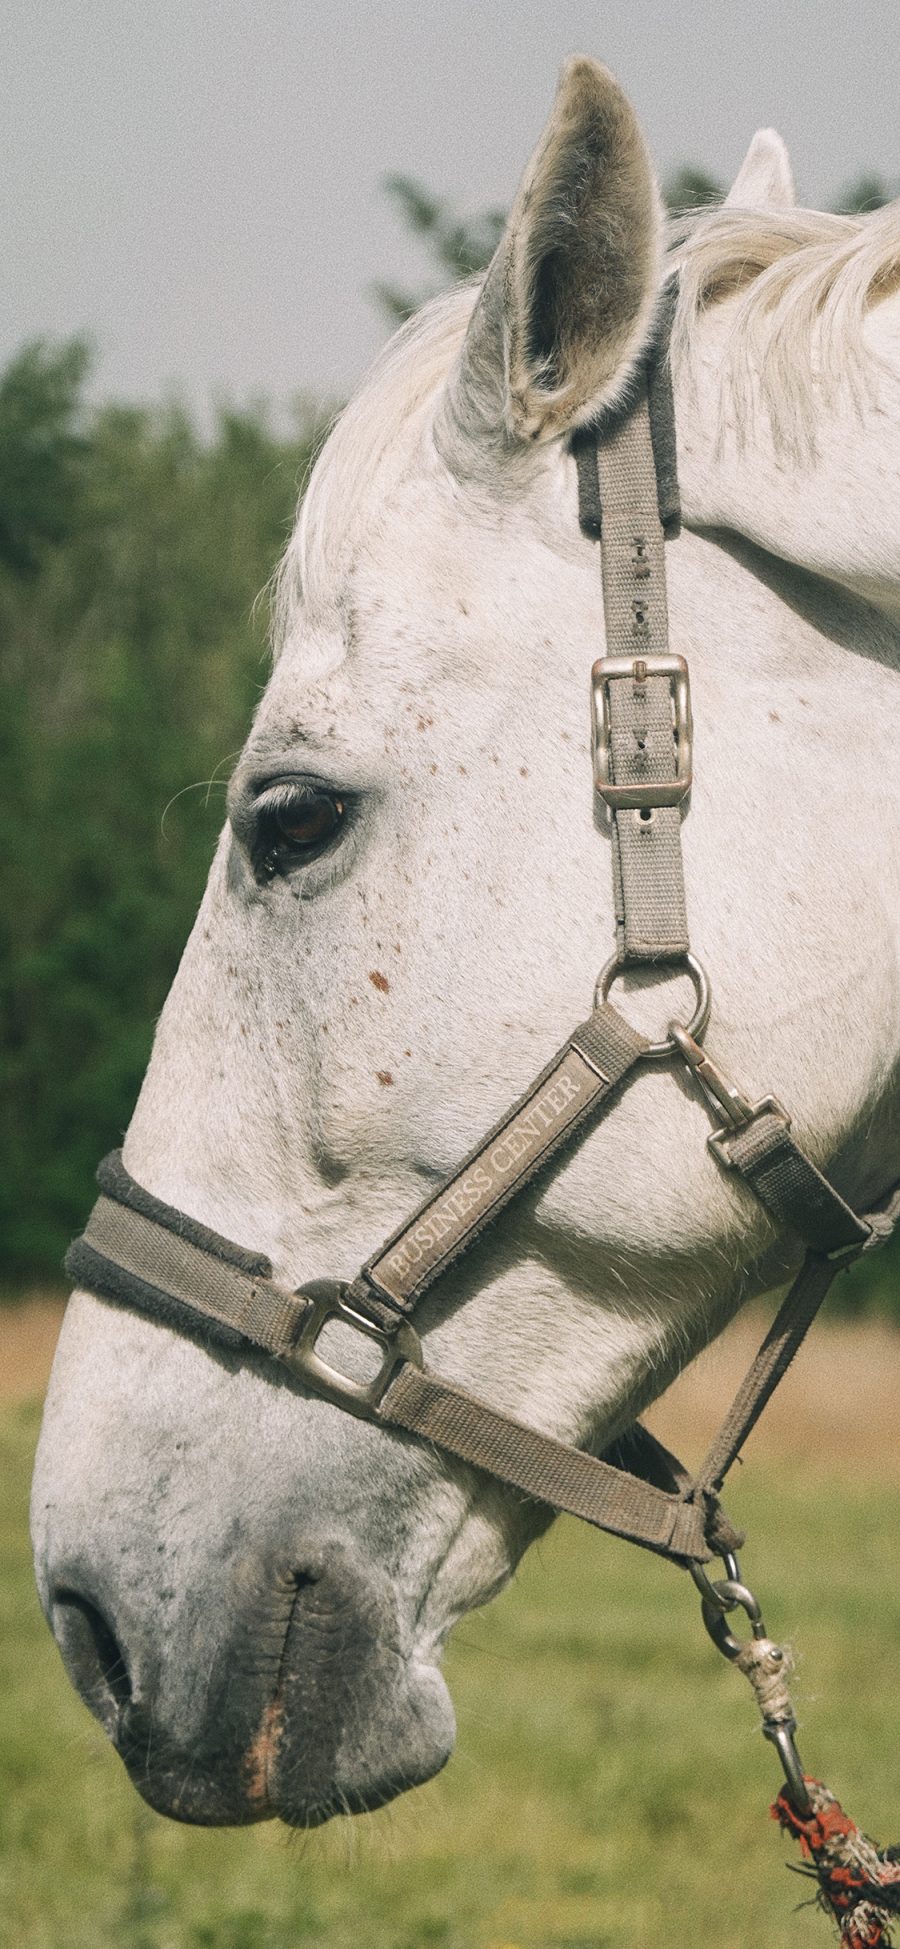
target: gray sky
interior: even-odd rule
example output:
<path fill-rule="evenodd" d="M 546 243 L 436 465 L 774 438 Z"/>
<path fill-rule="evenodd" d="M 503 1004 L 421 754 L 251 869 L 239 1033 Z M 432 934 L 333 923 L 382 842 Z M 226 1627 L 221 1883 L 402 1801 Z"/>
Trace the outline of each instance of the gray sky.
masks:
<path fill-rule="evenodd" d="M 29 337 L 88 331 L 98 343 L 97 391 L 145 399 L 176 390 L 203 409 L 212 394 L 285 401 L 298 391 L 338 395 L 357 378 L 384 335 L 383 323 L 366 292 L 376 277 L 421 282 L 423 262 L 380 188 L 387 172 L 407 171 L 469 211 L 508 200 L 548 109 L 560 61 L 572 50 L 597 54 L 613 68 L 637 105 L 661 174 L 687 159 L 730 178 L 756 126 L 773 122 L 790 144 L 802 199 L 822 203 L 865 167 L 900 183 L 900 122 L 896 99 L 900 21 L 896 0 L 743 0 L 611 0 L 605 5 L 571 0 L 402 0 L 368 6 L 295 0 L 0 0 L 3 53 L 0 360 Z"/>

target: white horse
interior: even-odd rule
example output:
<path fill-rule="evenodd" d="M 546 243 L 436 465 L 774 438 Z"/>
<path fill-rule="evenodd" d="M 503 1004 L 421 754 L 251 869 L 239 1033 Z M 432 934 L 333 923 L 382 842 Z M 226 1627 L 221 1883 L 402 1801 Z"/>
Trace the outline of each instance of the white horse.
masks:
<path fill-rule="evenodd" d="M 274 671 L 231 786 L 230 811 L 199 916 L 165 1009 L 124 1153 L 131 1174 L 160 1198 L 268 1256 L 285 1285 L 355 1269 L 484 1131 L 584 1015 L 613 931 L 607 836 L 594 820 L 588 755 L 588 673 L 605 635 L 598 551 L 579 533 L 570 433 L 621 393 L 650 334 L 664 269 L 661 203 L 633 112 L 604 68 L 571 61 L 488 278 L 433 302 L 392 340 L 336 426 L 319 460 L 280 576 Z M 897 711 L 900 698 L 900 231 L 896 209 L 848 219 L 797 210 L 779 138 L 757 137 L 726 207 L 695 219 L 683 244 L 673 358 L 685 533 L 667 549 L 672 649 L 689 657 L 696 713 L 696 786 L 683 833 L 692 939 L 714 980 L 709 1047 L 754 1097 L 777 1092 L 807 1150 L 863 1209 L 900 1173 L 900 1038 Z M 438 1659 L 453 1622 L 500 1589 L 547 1513 L 422 1444 L 354 1420 L 260 1358 L 206 1352 L 164 1327 L 81 1292 L 71 1301 L 51 1381 L 35 1478 L 33 1524 L 40 1594 L 70 1673 L 153 1806 L 188 1821 L 316 1823 L 338 1809 L 365 1810 L 434 1773 L 450 1752 L 454 1722 Z M 644 1070 L 609 1117 L 516 1204 L 426 1302 L 428 1365 L 546 1432 L 595 1448 L 621 1431 L 748 1294 L 780 1283 L 797 1255 L 749 1194 L 708 1155 L 706 1111 L 671 1069 Z M 682 989 L 659 979 L 631 986 L 622 1003 L 648 1031 L 663 1032 Z"/>

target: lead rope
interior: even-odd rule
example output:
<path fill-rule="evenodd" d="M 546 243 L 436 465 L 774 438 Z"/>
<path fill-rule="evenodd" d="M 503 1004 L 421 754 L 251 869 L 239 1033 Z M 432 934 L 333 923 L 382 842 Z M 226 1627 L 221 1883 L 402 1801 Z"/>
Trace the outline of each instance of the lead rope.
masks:
<path fill-rule="evenodd" d="M 790 1116 L 774 1096 L 753 1105 L 700 1046 L 711 1004 L 705 973 L 690 954 L 679 826 L 691 784 L 692 730 L 687 664 L 669 653 L 664 560 L 665 531 L 677 525 L 677 504 L 665 500 L 657 459 L 660 449 L 674 458 L 674 430 L 665 350 L 651 359 L 645 384 L 626 415 L 602 434 L 579 435 L 576 450 L 582 532 L 601 543 L 606 641 L 622 653 L 601 658 L 593 671 L 593 738 L 595 785 L 610 821 L 617 949 L 597 984 L 604 1001 L 621 972 L 650 964 L 691 975 L 697 1004 L 688 1027 L 671 1021 L 667 1037 L 648 1050 L 650 1057 L 679 1059 L 722 1125 L 707 1140 L 721 1167 L 737 1171 L 778 1221 L 806 1239 L 808 1257 L 688 1492 L 711 1510 L 706 1536 L 714 1543 L 723 1478 L 805 1335 L 840 1267 L 890 1233 L 900 1205 L 897 1193 L 888 1211 L 861 1221 L 790 1136 Z M 687 1566 L 701 1593 L 703 1622 L 716 1646 L 748 1679 L 761 1715 L 763 1734 L 776 1748 L 786 1780 L 770 1812 L 798 1840 L 821 1905 L 838 1923 L 843 1949 L 889 1949 L 891 1919 L 900 1912 L 900 1850 L 879 1850 L 856 1826 L 827 1787 L 804 1772 L 796 1747 L 796 1720 L 788 1686 L 793 1664 L 790 1650 L 767 1636 L 758 1599 L 743 1581 L 738 1557 L 725 1541 L 718 1546 L 728 1575 L 714 1581 L 696 1560 Z M 737 1609 L 746 1612 L 752 1635 L 741 1643 L 725 1621 Z"/>
<path fill-rule="evenodd" d="M 900 1848 L 879 1849 L 856 1825 L 827 1786 L 804 1771 L 796 1746 L 796 1719 L 787 1684 L 794 1666 L 790 1648 L 768 1638 L 756 1595 L 743 1583 L 737 1558 L 733 1554 L 726 1557 L 727 1578 L 713 1581 L 696 1565 L 691 1572 L 701 1591 L 703 1620 L 717 1648 L 744 1674 L 751 1686 L 761 1715 L 763 1735 L 776 1747 L 786 1780 L 770 1810 L 780 1828 L 798 1840 L 805 1865 L 800 1871 L 816 1882 L 818 1903 L 838 1924 L 842 1949 L 890 1949 L 892 1919 L 900 1915 Z M 726 1616 L 741 1608 L 750 1622 L 751 1636 L 741 1643 L 726 1626 Z"/>

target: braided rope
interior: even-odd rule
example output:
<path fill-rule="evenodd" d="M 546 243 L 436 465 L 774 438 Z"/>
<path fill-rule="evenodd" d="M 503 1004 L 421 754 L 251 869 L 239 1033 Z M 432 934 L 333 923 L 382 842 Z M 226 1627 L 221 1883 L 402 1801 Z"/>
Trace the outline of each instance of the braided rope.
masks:
<path fill-rule="evenodd" d="M 818 1883 L 820 1904 L 840 1924 L 842 1949 L 890 1949 L 892 1920 L 900 1915 L 900 1861 L 892 1858 L 896 1850 L 881 1850 L 856 1826 L 824 1783 L 805 1777 L 813 1812 L 806 1818 L 796 1811 L 785 1788 L 780 1792 L 771 1810 L 780 1827 L 798 1839 L 804 1859 Z"/>

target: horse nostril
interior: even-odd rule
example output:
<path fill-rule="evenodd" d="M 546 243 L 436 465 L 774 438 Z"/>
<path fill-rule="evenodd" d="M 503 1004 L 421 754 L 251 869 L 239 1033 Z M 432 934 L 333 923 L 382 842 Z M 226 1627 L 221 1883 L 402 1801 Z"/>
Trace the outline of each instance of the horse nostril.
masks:
<path fill-rule="evenodd" d="M 126 1659 L 107 1620 L 95 1605 L 78 1592 L 60 1587 L 53 1593 L 53 1628 L 69 1673 L 83 1699 L 110 1734 L 124 1709 L 130 1704 L 132 1695 L 131 1681 Z"/>

